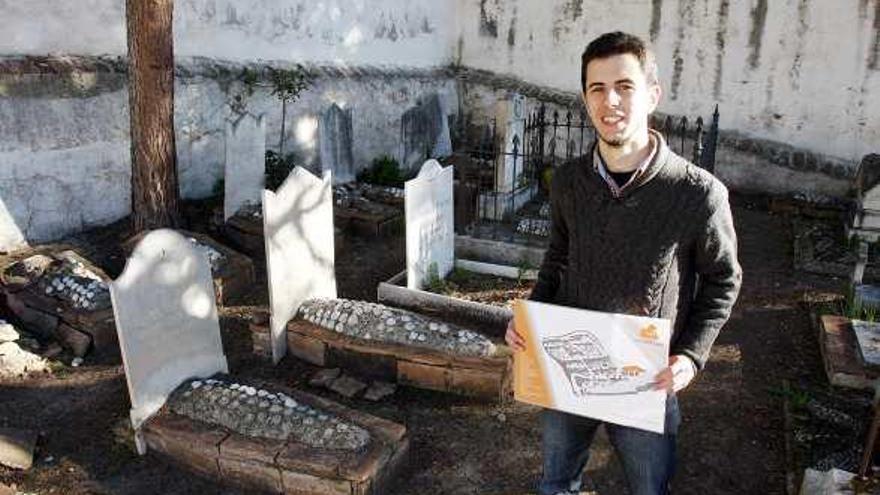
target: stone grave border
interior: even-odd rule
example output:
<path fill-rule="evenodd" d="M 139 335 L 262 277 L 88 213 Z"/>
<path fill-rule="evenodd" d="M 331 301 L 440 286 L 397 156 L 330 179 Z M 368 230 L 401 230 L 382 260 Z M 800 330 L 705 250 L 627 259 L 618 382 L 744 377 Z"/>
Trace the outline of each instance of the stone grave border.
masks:
<path fill-rule="evenodd" d="M 512 396 L 512 363 L 510 351 L 504 346 L 499 346 L 494 356 L 484 357 L 457 356 L 430 349 L 373 341 L 366 343 L 354 338 L 340 334 L 303 320 L 291 320 L 287 326 L 287 340 L 289 353 L 300 359 L 315 365 L 325 367 L 338 367 L 376 379 L 392 381 L 402 385 L 503 402 L 508 401 Z M 265 323 L 254 322 L 250 325 L 255 352 L 267 358 L 271 355 L 269 328 Z"/>
<path fill-rule="evenodd" d="M 76 356 L 83 356 L 91 352 L 116 359 L 120 357 L 117 335 L 112 306 L 104 310 L 88 311 L 66 306 L 55 299 L 33 289 L 31 284 L 17 286 L 0 282 L 0 291 L 4 295 L 8 309 L 21 321 L 23 329 L 46 338 L 52 338 L 71 350 Z M 98 276 L 108 287 L 112 279 L 100 268 L 78 253 L 75 246 L 62 244 L 53 244 L 35 247 L 17 252 L 2 269 L 35 255 L 55 256 L 64 252 L 71 252 L 70 257 Z"/>
<path fill-rule="evenodd" d="M 174 230 L 187 238 L 192 237 L 201 243 L 209 246 L 223 255 L 226 260 L 217 274 L 212 270 L 216 301 L 221 306 L 251 290 L 256 281 L 254 264 L 250 257 L 225 245 L 205 234 L 179 229 Z M 123 248 L 128 257 L 136 245 L 146 236 L 148 232 L 143 232 L 124 241 Z"/>
<path fill-rule="evenodd" d="M 851 327 L 849 319 L 843 316 L 835 315 L 819 315 L 817 308 L 813 307 L 811 311 L 811 323 L 818 334 L 819 345 L 825 372 L 829 382 L 833 385 L 850 388 L 870 390 L 874 390 L 874 382 L 880 375 L 877 371 L 869 369 L 865 364 L 860 354 L 856 337 Z"/>
<path fill-rule="evenodd" d="M 193 420 L 170 412 L 165 407 L 142 426 L 143 438 L 151 450 L 194 473 L 218 480 L 224 484 L 250 490 L 257 489 L 275 493 L 307 493 L 340 495 L 385 493 L 408 461 L 409 441 L 405 426 L 348 408 L 313 395 L 283 387 L 272 386 L 273 391 L 283 388 L 285 393 L 301 403 L 319 408 L 366 429 L 372 438 L 364 451 L 339 453 L 330 449 L 319 449 L 297 442 L 243 436 L 226 428 Z"/>

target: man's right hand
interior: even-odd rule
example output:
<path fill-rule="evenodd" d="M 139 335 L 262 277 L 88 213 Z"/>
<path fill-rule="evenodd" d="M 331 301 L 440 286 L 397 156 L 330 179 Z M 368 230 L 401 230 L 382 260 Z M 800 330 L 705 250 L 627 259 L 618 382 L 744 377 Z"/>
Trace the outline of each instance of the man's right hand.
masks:
<path fill-rule="evenodd" d="M 508 346 L 512 348 L 515 351 L 525 351 L 525 340 L 520 333 L 516 332 L 515 323 L 513 319 L 511 319 L 508 324 L 505 336 L 505 340 Z"/>

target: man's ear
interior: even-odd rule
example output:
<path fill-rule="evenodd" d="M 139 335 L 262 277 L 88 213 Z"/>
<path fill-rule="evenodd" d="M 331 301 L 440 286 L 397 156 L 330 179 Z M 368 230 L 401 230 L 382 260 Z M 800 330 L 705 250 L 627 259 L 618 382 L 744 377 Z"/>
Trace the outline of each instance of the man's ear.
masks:
<path fill-rule="evenodd" d="M 661 87 L 658 82 L 649 86 L 648 90 L 649 94 L 649 113 L 654 112 L 659 104 L 662 96 L 662 91 Z"/>

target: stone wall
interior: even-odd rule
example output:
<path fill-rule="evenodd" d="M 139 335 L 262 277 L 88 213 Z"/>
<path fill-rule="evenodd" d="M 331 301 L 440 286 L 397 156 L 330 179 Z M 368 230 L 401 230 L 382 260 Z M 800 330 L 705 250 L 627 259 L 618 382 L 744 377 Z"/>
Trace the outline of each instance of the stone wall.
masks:
<path fill-rule="evenodd" d="M 588 41 L 602 32 L 619 29 L 632 32 L 652 41 L 656 48 L 664 97 L 659 110 L 667 114 L 709 117 L 716 102 L 720 104 L 722 129 L 735 132 L 742 137 L 769 140 L 845 161 L 852 170 L 864 154 L 874 151 L 880 138 L 880 47 L 880 0 L 853 0 L 830 2 L 823 0 L 674 0 L 630 0 L 616 3 L 596 0 L 550 0 L 542 3 L 525 0 L 460 0 L 461 31 L 456 47 L 456 61 L 462 65 L 486 70 L 540 86 L 578 92 L 580 55 Z"/>

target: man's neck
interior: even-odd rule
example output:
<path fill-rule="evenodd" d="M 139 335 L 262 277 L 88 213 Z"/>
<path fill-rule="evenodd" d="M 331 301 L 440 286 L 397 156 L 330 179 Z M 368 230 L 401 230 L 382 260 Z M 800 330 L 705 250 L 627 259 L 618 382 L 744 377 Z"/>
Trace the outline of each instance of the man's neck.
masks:
<path fill-rule="evenodd" d="M 600 139 L 599 142 L 599 151 L 607 169 L 611 172 L 616 173 L 622 173 L 631 172 L 637 169 L 639 165 L 648 157 L 652 149 L 651 137 L 647 131 L 639 139 L 631 141 L 622 146 L 612 146 Z"/>

